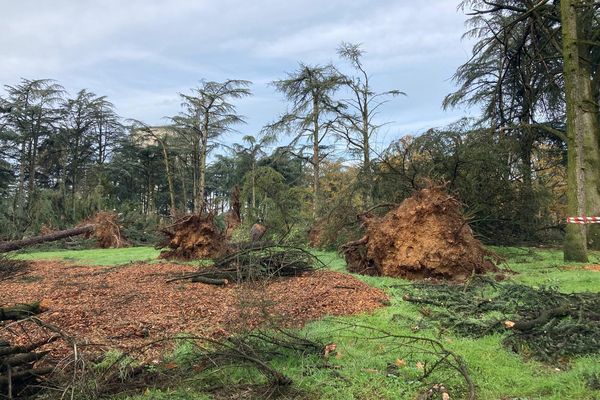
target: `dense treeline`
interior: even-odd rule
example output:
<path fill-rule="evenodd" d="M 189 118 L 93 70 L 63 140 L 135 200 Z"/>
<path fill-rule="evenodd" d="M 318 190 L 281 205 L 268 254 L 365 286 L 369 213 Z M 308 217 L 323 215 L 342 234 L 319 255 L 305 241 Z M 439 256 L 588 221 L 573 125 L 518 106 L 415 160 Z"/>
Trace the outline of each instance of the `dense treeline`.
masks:
<path fill-rule="evenodd" d="M 467 35 L 475 39 L 473 55 L 454 75 L 457 91 L 446 96 L 443 107 L 481 107 L 481 117 L 430 130 L 421 135 L 400 137 L 383 150 L 374 145 L 378 129 L 387 122 L 377 116 L 382 107 L 401 107 L 404 93 L 394 87 L 375 92 L 362 47 L 344 42 L 338 49 L 339 62 L 335 65 L 302 65 L 272 85 L 288 103 L 288 107 L 261 131 L 243 137 L 242 142 L 225 146 L 235 129 L 243 131 L 244 118 L 236 111 L 236 100 L 251 95 L 251 83 L 243 80 L 203 81 L 187 94 L 181 94 L 182 110 L 164 126 L 154 127 L 119 117 L 109 100 L 84 89 L 72 96 L 52 80 L 23 80 L 6 89 L 0 100 L 0 222 L 2 239 L 17 238 L 48 228 L 69 227 L 101 209 L 115 209 L 122 214 L 132 240 L 150 240 L 156 224 L 184 213 L 210 211 L 221 217 L 228 209 L 232 192 L 241 192 L 244 227 L 261 220 L 272 233 L 331 247 L 353 237 L 360 226 L 355 215 L 379 205 L 400 202 L 414 190 L 432 183 L 443 183 L 462 200 L 476 232 L 488 243 L 560 241 L 566 229 L 593 248 L 599 245 L 592 228 L 575 231 L 564 224 L 566 214 L 599 214 L 600 185 L 598 109 L 600 98 L 600 7 L 594 1 L 574 0 L 580 82 L 587 82 L 589 98 L 579 98 L 571 117 L 567 118 L 571 101 L 564 86 L 569 83 L 565 56 L 564 15 L 559 2 L 519 0 L 497 2 L 466 0 L 461 6 L 471 14 Z M 594 116 L 589 120 L 583 146 L 567 127 L 579 107 Z M 567 178 L 576 165 L 574 158 L 586 163 L 580 178 Z"/>

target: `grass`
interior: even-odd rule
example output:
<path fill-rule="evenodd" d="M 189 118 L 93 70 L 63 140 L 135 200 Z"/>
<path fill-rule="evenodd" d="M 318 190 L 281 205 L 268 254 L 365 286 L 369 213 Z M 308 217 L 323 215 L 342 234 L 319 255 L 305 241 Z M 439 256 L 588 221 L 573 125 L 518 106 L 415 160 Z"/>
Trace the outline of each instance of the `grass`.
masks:
<path fill-rule="evenodd" d="M 441 335 L 433 328 L 414 329 L 421 317 L 418 307 L 402 300 L 408 281 L 383 277 L 370 277 L 355 275 L 358 279 L 386 291 L 392 304 L 373 313 L 340 318 L 328 318 L 308 324 L 303 330 L 306 335 L 337 343 L 338 355 L 329 361 L 335 368 L 316 368 L 303 357 L 288 354 L 273 361 L 273 366 L 293 379 L 295 388 L 300 391 L 302 399 L 412 399 L 426 387 L 416 379 L 419 372 L 417 362 L 426 361 L 426 356 L 411 353 L 391 340 L 376 340 L 359 331 L 354 332 L 344 324 L 364 325 L 401 334 L 414 334 L 438 339 L 450 350 L 462 356 L 477 387 L 479 399 L 501 400 L 566 399 L 600 399 L 600 392 L 585 385 L 588 376 L 600 374 L 600 355 L 576 358 L 560 369 L 524 358 L 506 349 L 501 343 L 502 337 L 498 335 L 475 339 L 461 338 L 448 333 Z M 565 292 L 600 291 L 600 273 L 583 269 L 580 264 L 564 264 L 560 250 L 494 247 L 494 251 L 506 258 L 506 266 L 515 272 L 509 279 L 533 286 L 554 286 Z M 141 247 L 111 250 L 54 251 L 21 254 L 19 258 L 65 260 L 80 264 L 97 265 L 122 264 L 156 258 L 157 250 Z M 201 394 L 202 384 L 193 379 L 175 388 L 162 390 L 153 389 L 131 399 L 208 399 L 207 394 Z M 455 391 L 461 381 L 454 375 L 432 375 L 428 383 L 442 382 L 451 388 L 451 398 L 457 399 L 464 395 Z M 344 271 L 345 262 L 332 252 L 314 252 L 331 270 Z M 390 374 L 386 367 L 398 359 L 406 363 L 397 374 Z M 244 382 L 243 373 L 238 372 L 222 376 L 234 383 Z M 600 264 L 600 253 L 592 253 L 590 263 Z"/>
<path fill-rule="evenodd" d="M 39 251 L 20 253 L 17 257 L 24 260 L 45 260 L 60 261 L 84 265 L 97 265 L 102 266 L 119 265 L 137 262 L 150 262 L 156 260 L 160 252 L 151 247 L 127 247 L 129 248 L 109 249 L 64 250 L 57 250 Z"/>

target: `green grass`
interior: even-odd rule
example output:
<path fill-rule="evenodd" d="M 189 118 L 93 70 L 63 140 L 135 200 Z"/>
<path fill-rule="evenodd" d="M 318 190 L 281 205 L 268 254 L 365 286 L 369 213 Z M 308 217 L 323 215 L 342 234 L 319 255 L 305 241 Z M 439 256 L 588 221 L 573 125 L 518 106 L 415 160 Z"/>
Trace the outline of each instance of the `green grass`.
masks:
<path fill-rule="evenodd" d="M 479 399 L 600 399 L 600 392 L 594 392 L 585 386 L 585 374 L 600 373 L 600 356 L 583 357 L 573 360 L 565 370 L 557 370 L 553 367 L 534 361 L 529 361 L 503 347 L 499 335 L 475 339 L 457 337 L 451 334 L 438 335 L 437 330 L 425 329 L 415 333 L 438 338 L 449 349 L 463 357 L 477 386 Z M 384 366 L 398 358 L 409 360 L 401 349 L 389 348 L 379 349 L 380 343 L 369 343 L 368 340 L 347 339 L 340 335 L 332 334 L 334 339 L 345 356 L 339 361 L 341 373 L 346 375 L 352 384 L 331 385 L 332 377 L 317 375 L 303 381 L 309 387 L 322 387 L 326 398 L 337 399 L 356 398 L 413 399 L 418 388 L 409 379 L 399 383 L 397 378 L 386 376 Z M 555 286 L 566 292 L 600 291 L 600 273 L 581 269 L 564 269 L 561 251 L 542 249 L 493 248 L 506 259 L 507 266 L 517 273 L 508 278 L 533 286 Z M 407 281 L 382 277 L 354 276 L 386 291 L 391 299 L 391 305 L 372 314 L 342 318 L 344 322 L 360 324 L 400 334 L 414 334 L 410 326 L 421 318 L 417 306 L 401 301 L 405 291 L 402 287 Z M 335 327 L 335 320 L 322 320 L 309 325 L 304 329 L 312 335 L 325 335 Z M 342 270 L 344 263 L 331 254 L 322 254 L 333 270 Z M 594 253 L 589 260 L 593 263 L 600 263 L 600 253 Z M 418 359 L 412 358 L 406 368 L 415 368 L 414 364 Z M 372 369 L 383 371 L 375 375 L 364 372 Z"/>
<path fill-rule="evenodd" d="M 127 247 L 129 248 L 109 249 L 64 250 L 58 250 L 40 251 L 21 253 L 16 256 L 20 259 L 29 260 L 48 260 L 69 262 L 81 265 L 99 265 L 103 266 L 114 265 L 118 265 L 136 262 L 148 262 L 156 260 L 160 252 L 151 247 Z"/>
<path fill-rule="evenodd" d="M 274 360 L 273 366 L 294 380 L 294 387 L 303 393 L 305 399 L 412 399 L 425 387 L 415 379 L 418 373 L 416 362 L 425 360 L 422 355 L 412 354 L 389 340 L 375 340 L 365 336 L 363 332 L 354 333 L 342 324 L 360 324 L 401 334 L 413 334 L 437 338 L 449 349 L 463 357 L 477 388 L 479 399 L 501 400 L 548 399 L 600 399 L 600 392 L 586 387 L 586 375 L 600 373 L 600 355 L 577 358 L 558 370 L 551 366 L 528 360 L 506 349 L 501 343 L 502 337 L 498 335 L 475 339 L 462 338 L 451 334 L 440 335 L 436 329 L 426 328 L 414 332 L 414 327 L 421 318 L 418 306 L 402 301 L 408 281 L 383 277 L 368 277 L 355 275 L 358 279 L 386 291 L 392 303 L 374 313 L 341 318 L 328 318 L 308 324 L 302 331 L 310 336 L 334 342 L 338 345 L 339 358 L 329 360 L 336 368 L 305 368 L 310 364 L 304 357 L 288 356 Z M 531 249 L 494 247 L 495 251 L 506 258 L 506 266 L 516 273 L 507 278 L 533 286 L 554 286 L 565 292 L 600 291 L 600 272 L 587 271 L 572 263 L 573 269 L 565 269 L 561 251 L 548 249 Z M 81 264 L 100 265 L 119 264 L 156 258 L 157 252 L 150 248 L 129 248 L 113 250 L 56 251 L 21 254 L 20 258 L 68 260 Z M 167 390 L 151 390 L 143 395 L 131 397 L 138 399 L 208 399 L 201 393 L 201 385 L 192 379 L 179 387 Z M 330 270 L 343 271 L 346 265 L 335 253 L 318 251 L 318 255 Z M 455 373 L 443 376 L 432 376 L 428 383 L 441 381 L 450 387 L 453 400 L 465 395 L 451 391 L 462 383 Z M 386 366 L 398 358 L 407 362 L 396 377 L 387 373 Z M 592 253 L 590 263 L 600 264 L 600 253 Z M 243 381 L 235 373 L 234 383 Z"/>

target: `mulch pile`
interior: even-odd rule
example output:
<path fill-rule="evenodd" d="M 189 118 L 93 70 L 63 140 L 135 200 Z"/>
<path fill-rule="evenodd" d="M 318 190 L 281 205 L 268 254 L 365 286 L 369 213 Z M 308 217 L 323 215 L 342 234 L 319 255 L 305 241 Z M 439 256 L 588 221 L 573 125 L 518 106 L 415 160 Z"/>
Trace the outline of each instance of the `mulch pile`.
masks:
<path fill-rule="evenodd" d="M 0 305 L 23 303 L 41 300 L 48 310 L 38 316 L 46 322 L 55 325 L 68 334 L 90 345 L 88 350 L 96 353 L 111 347 L 128 351 L 166 337 L 172 337 L 179 333 L 219 336 L 258 326 L 273 318 L 288 326 L 300 326 L 308 321 L 331 315 L 337 316 L 372 311 L 388 301 L 385 294 L 348 275 L 329 271 L 318 271 L 291 278 L 274 279 L 259 285 L 243 284 L 220 287 L 184 281 L 166 283 L 167 279 L 179 275 L 197 271 L 197 266 L 166 264 L 134 264 L 117 267 L 83 267 L 54 262 L 35 262 L 27 275 L 4 281 L 0 293 Z M 154 343 L 145 354 L 155 357 L 163 351 L 168 343 Z M 58 342 L 49 346 L 56 353 L 68 353 L 69 349 L 51 346 L 61 346 Z"/>
<path fill-rule="evenodd" d="M 160 231 L 166 236 L 166 240 L 157 245 L 156 248 L 164 248 L 168 246 L 169 250 L 162 251 L 159 257 L 164 259 L 185 260 L 200 259 L 216 257 L 225 253 L 227 249 L 225 236 L 214 223 L 214 214 L 195 214 L 186 216 L 178 220 L 173 224 Z"/>
<path fill-rule="evenodd" d="M 342 248 L 350 271 L 360 273 L 415 279 L 434 278 L 462 281 L 473 274 L 479 274 L 496 270 L 495 262 L 499 260 L 477 240 L 461 212 L 461 205 L 459 201 L 439 187 L 431 187 L 419 191 L 381 218 L 369 217 L 365 218 L 366 234 L 362 239 L 345 244 Z"/>

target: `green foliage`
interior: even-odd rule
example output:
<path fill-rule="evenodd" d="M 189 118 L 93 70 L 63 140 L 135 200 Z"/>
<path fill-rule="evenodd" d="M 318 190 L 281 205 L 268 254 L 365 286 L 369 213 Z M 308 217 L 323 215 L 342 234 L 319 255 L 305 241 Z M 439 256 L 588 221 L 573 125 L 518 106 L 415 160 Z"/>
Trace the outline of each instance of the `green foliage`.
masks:
<path fill-rule="evenodd" d="M 291 188 L 286 184 L 283 176 L 273 168 L 265 166 L 260 166 L 254 171 L 249 171 L 244 177 L 241 195 L 242 202 L 251 206 L 253 186 L 257 202 L 255 208 L 247 207 L 244 217 L 248 226 L 260 220 L 267 227 L 269 237 L 278 238 L 288 235 L 301 220 L 300 211 L 302 205 L 300 194 L 303 190 L 297 187 Z"/>
<path fill-rule="evenodd" d="M 133 245 L 156 244 L 161 238 L 161 234 L 157 231 L 161 222 L 161 218 L 155 214 L 144 214 L 135 209 L 135 207 L 130 207 L 126 208 L 121 216 L 123 230 L 123 234 Z M 135 206 L 133 204 L 129 203 L 131 206 Z"/>
<path fill-rule="evenodd" d="M 548 160 L 545 169 L 539 172 L 531 188 L 526 213 L 523 208 L 522 184 L 514 174 L 514 168 L 509 161 L 514 153 L 515 142 L 509 137 L 497 137 L 493 131 L 473 128 L 468 121 L 463 120 L 442 130 L 431 130 L 416 138 L 408 137 L 392 144 L 381 162 L 377 165 L 375 183 L 376 203 L 399 202 L 410 195 L 412 191 L 430 183 L 446 184 L 449 191 L 455 194 L 465 205 L 470 224 L 483 239 L 490 243 L 536 242 L 560 238 L 561 205 L 559 198 L 562 192 L 555 190 L 556 174 L 561 168 L 562 157 L 540 151 L 540 158 Z M 537 229 L 548 226 L 554 229 Z"/>
<path fill-rule="evenodd" d="M 415 291 L 407 297 L 412 302 L 435 309 L 423 311 L 427 320 L 433 319 L 444 329 L 449 329 L 460 335 L 476 338 L 499 333 L 508 333 L 503 342 L 508 348 L 529 357 L 548 362 L 557 362 L 573 356 L 600 353 L 600 324 L 597 320 L 596 310 L 600 309 L 600 295 L 588 293 L 574 294 L 562 294 L 554 288 L 542 287 L 537 289 L 526 285 L 511 283 L 498 283 L 488 279 L 475 278 L 464 285 L 438 284 L 414 284 Z M 513 321 L 516 327 L 508 331 L 504 321 Z"/>

